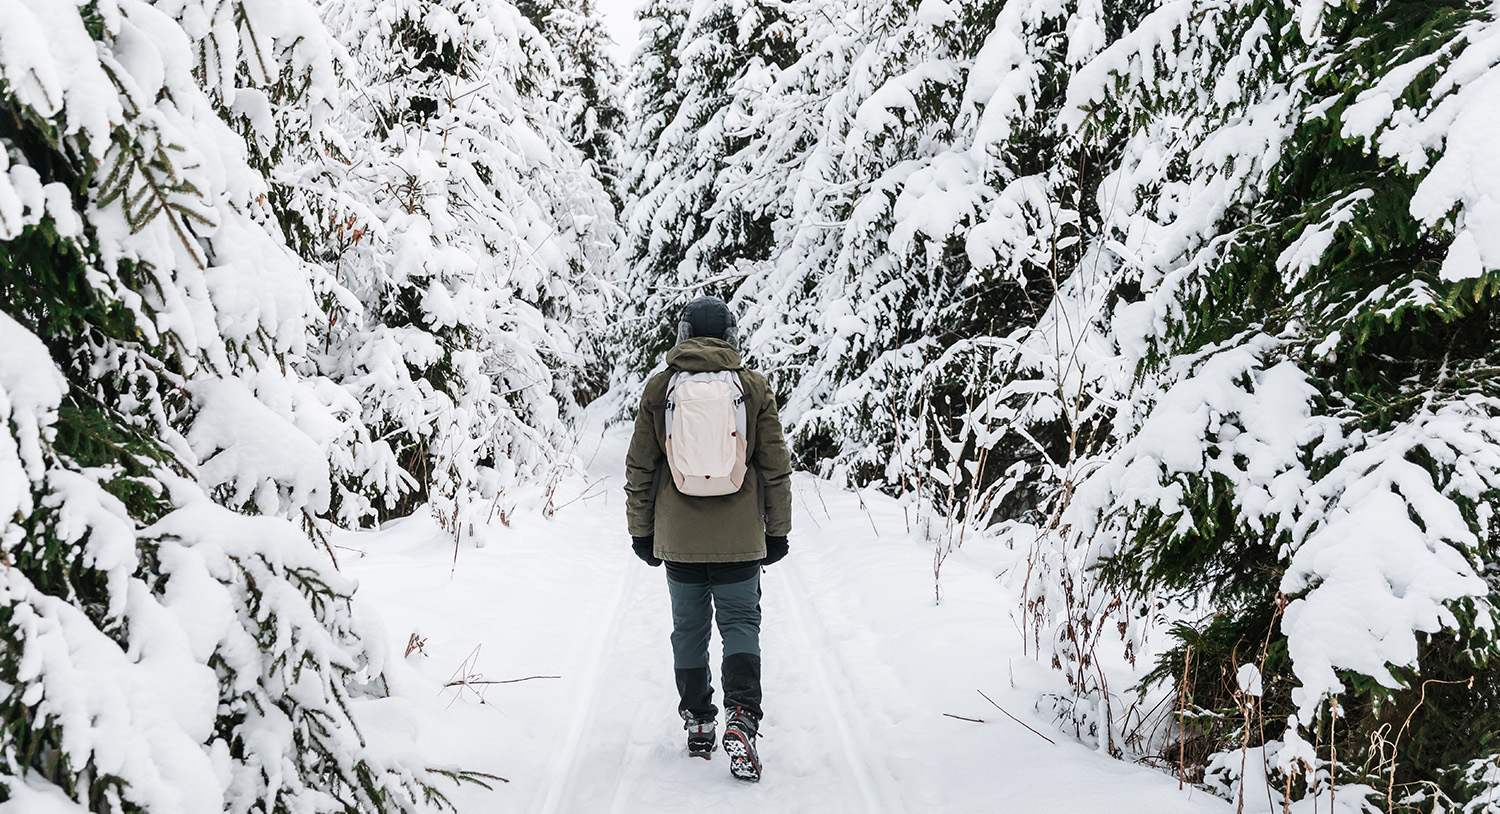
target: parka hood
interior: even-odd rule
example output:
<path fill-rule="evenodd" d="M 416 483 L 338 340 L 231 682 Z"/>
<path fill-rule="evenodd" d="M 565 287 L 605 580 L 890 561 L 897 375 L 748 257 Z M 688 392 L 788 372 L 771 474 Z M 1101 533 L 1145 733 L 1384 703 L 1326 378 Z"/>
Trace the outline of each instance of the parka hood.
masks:
<path fill-rule="evenodd" d="M 724 370 L 737 370 L 743 367 L 740 355 L 733 346 L 721 339 L 705 337 L 696 337 L 685 340 L 674 347 L 666 354 L 665 361 L 668 366 L 691 372 L 708 372 Z"/>

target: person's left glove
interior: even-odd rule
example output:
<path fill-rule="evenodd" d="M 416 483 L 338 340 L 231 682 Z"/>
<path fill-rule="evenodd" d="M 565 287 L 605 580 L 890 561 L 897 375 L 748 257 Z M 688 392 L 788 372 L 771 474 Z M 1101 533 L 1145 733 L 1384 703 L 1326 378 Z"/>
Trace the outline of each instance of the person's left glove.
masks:
<path fill-rule="evenodd" d="M 768 565 L 776 563 L 785 557 L 789 550 L 788 538 L 783 535 L 767 535 L 765 539 L 766 555 L 762 561 L 762 565 Z"/>
<path fill-rule="evenodd" d="M 642 561 L 653 567 L 661 566 L 663 561 L 654 555 L 654 536 L 638 537 L 632 536 L 632 549 Z"/>

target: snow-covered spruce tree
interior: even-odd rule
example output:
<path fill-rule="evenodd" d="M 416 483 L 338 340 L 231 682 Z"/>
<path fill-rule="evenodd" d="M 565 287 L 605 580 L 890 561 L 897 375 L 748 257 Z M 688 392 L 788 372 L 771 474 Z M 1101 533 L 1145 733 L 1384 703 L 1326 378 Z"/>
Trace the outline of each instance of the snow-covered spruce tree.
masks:
<path fill-rule="evenodd" d="M 1187 689 L 1188 705 L 1220 757 L 1209 760 L 1210 781 L 1235 781 L 1244 745 L 1261 744 L 1260 728 L 1235 710 L 1250 705 L 1264 723 L 1271 769 L 1277 798 L 1290 787 L 1300 810 L 1329 805 L 1329 766 L 1336 746 L 1338 797 L 1351 809 L 1485 811 L 1494 793 L 1500 683 L 1496 627 L 1500 585 L 1495 509 L 1500 492 L 1500 381 L 1496 377 L 1500 251 L 1494 244 L 1495 159 L 1486 122 L 1500 89 L 1500 26 L 1492 7 L 1392 3 L 1286 5 L 1165 3 L 1092 62 L 1073 83 L 1069 122 L 1102 138 L 1123 128 L 1131 134 L 1119 172 L 1105 183 L 1130 202 L 1110 224 L 1120 256 L 1140 268 L 1141 300 L 1114 313 L 1121 354 L 1139 364 L 1140 380 L 1117 421 L 1122 443 L 1079 489 L 1067 520 L 1111 580 L 1129 590 L 1144 614 L 1165 603 L 1196 607 L 1172 630 L 1180 641 L 1153 677 Z"/>
<path fill-rule="evenodd" d="M 751 144 L 731 159 L 721 179 L 730 200 L 778 200 L 790 214 L 776 223 L 777 253 L 771 260 L 751 265 L 734 293 L 750 327 L 749 352 L 791 392 L 785 408 L 802 460 L 859 484 L 876 483 L 913 501 L 914 530 L 932 541 L 938 593 L 943 559 L 968 536 L 999 520 L 1033 558 L 1024 583 L 1029 644 L 1067 673 L 1073 693 L 1053 701 L 1079 735 L 1113 744 L 1108 689 L 1094 652 L 1114 623 L 1102 610 L 1117 602 L 1118 592 L 1099 592 L 1072 552 L 1054 545 L 1072 488 L 1107 447 L 1115 399 L 1130 386 L 1131 370 L 1111 351 L 1110 316 L 1117 302 L 1134 294 L 1135 278 L 1107 247 L 1102 224 L 1117 204 L 1101 187 L 1124 139 L 1086 140 L 1060 118 L 1070 80 L 1106 43 L 1134 27 L 1145 5 L 1016 1 L 1001 4 L 858 4 L 809 16 L 809 51 L 779 73 L 750 108 Z"/>
<path fill-rule="evenodd" d="M 756 325 L 754 352 L 797 374 L 789 409 L 805 459 L 823 458 L 859 482 L 879 480 L 906 490 L 933 477 L 942 509 L 984 518 L 1030 513 L 1037 502 L 1036 489 L 1015 491 L 1019 480 L 1035 480 L 1045 461 L 1066 457 L 1059 379 L 1036 381 L 1051 354 L 1022 347 L 1046 317 L 1053 294 L 1082 264 L 1096 201 L 1079 191 L 1097 183 L 1101 162 L 1093 145 L 1078 145 L 1054 122 L 1069 72 L 1102 44 L 1103 26 L 1129 11 L 1044 3 L 947 4 L 927 3 L 855 5 L 816 40 L 826 45 L 783 74 L 802 73 L 805 86 L 824 83 L 813 142 L 791 184 L 796 205 L 784 228 L 783 254 L 743 289 Z M 1040 399 L 1048 402 L 1026 433 L 1004 434 L 1008 425 L 1023 426 L 1015 412 Z M 772 94 L 794 104 L 806 104 L 777 88 Z M 978 483 L 989 487 L 981 497 L 968 487 Z M 863 43 L 851 32 L 872 32 Z"/>
<path fill-rule="evenodd" d="M 677 79 L 682 66 L 679 49 L 692 4 L 687 0 L 649 0 L 636 14 L 640 26 L 639 41 L 628 69 L 625 187 L 625 204 L 621 211 L 622 253 L 638 254 L 639 241 L 661 241 L 669 235 L 652 236 L 650 223 L 630 224 L 631 212 L 641 197 L 662 182 L 671 166 L 656 154 L 683 98 Z M 647 372 L 654 368 L 663 349 L 675 339 L 675 329 L 664 325 L 673 321 L 666 313 L 648 309 L 642 300 L 654 283 L 637 277 L 655 267 L 628 263 L 617 274 L 625 302 L 625 316 L 615 330 L 624 348 L 612 384 L 621 391 L 623 410 L 634 408 L 632 382 L 643 382 Z M 635 344 L 642 338 L 647 339 L 644 348 Z M 656 303 L 651 309 L 666 308 L 666 304 Z M 673 235 L 673 245 L 682 243 Z"/>
<path fill-rule="evenodd" d="M 376 684 L 383 654 L 363 640 L 349 603 L 353 586 L 334 572 L 324 554 L 289 518 L 326 513 L 332 490 L 325 453 L 269 394 L 299 393 L 295 369 L 315 307 L 300 262 L 254 213 L 266 187 L 193 73 L 191 38 L 169 14 L 138 0 L 98 0 L 83 7 L 12 3 L 0 28 L 0 432 L 0 732 L 0 800 L 23 810 L 118 812 L 407 812 L 443 803 L 422 768 L 380 759 L 365 745 L 351 716 L 350 688 Z M 243 502 L 265 516 L 236 514 L 209 495 Z"/>
<path fill-rule="evenodd" d="M 586 166 L 604 187 L 617 211 L 623 203 L 623 179 L 625 112 L 624 88 L 620 68 L 610 52 L 610 38 L 592 0 L 518 0 L 516 6 L 538 29 L 551 45 L 558 61 L 557 85 L 565 137 L 582 155 Z"/>
<path fill-rule="evenodd" d="M 656 0 L 641 9 L 642 42 L 632 64 L 630 145 L 632 160 L 627 177 L 627 203 L 624 217 L 627 267 L 623 289 L 629 309 L 624 326 L 628 356 L 624 376 L 638 378 L 654 367 L 675 338 L 676 312 L 682 303 L 700 294 L 730 295 L 737 264 L 766 259 L 776 246 L 770 229 L 774 213 L 750 210 L 725 201 L 720 176 L 727 159 L 748 144 L 742 95 L 756 92 L 777 69 L 794 61 L 801 36 L 783 4 L 761 0 Z"/>
<path fill-rule="evenodd" d="M 687 20 L 690 3 L 680 0 L 649 0 L 637 13 L 640 30 L 639 42 L 628 69 L 627 122 L 627 145 L 629 161 L 626 178 L 627 192 L 633 196 L 655 184 L 666 167 L 660 163 L 647 160 L 648 154 L 657 144 L 670 123 L 681 100 L 676 79 L 680 66 L 678 48 Z"/>
<path fill-rule="evenodd" d="M 1076 77 L 1106 45 L 1131 31 L 1148 11 L 1148 3 L 1056 3 L 1013 0 L 1003 5 L 968 74 L 964 98 L 971 107 L 958 121 L 958 139 L 943 164 L 965 170 L 970 184 L 986 190 L 979 211 L 952 226 L 971 265 L 965 299 L 935 320 L 956 329 L 936 336 L 946 349 L 917 374 L 921 383 L 949 381 L 963 403 L 927 407 L 940 441 L 930 460 L 911 455 L 905 469 L 951 489 L 947 505 L 937 500 L 948 539 L 968 525 L 1005 536 L 1027 553 L 1028 567 L 1016 578 L 1023 600 L 1026 648 L 1065 674 L 1070 692 L 1048 696 L 1047 702 L 1076 735 L 1118 755 L 1125 750 L 1115 734 L 1131 725 L 1115 715 L 1130 706 L 1100 701 L 1129 695 L 1111 686 L 1095 651 L 1117 632 L 1127 638 L 1127 658 L 1134 660 L 1139 626 L 1117 627 L 1108 610 L 1119 606 L 1120 590 L 1104 590 L 1067 545 L 1065 513 L 1078 482 L 1112 449 L 1115 405 L 1132 384 L 1132 371 L 1112 349 L 1112 314 L 1118 304 L 1135 296 L 1140 273 L 1119 257 L 1105 225 L 1121 217 L 1122 203 L 1107 180 L 1122 151 L 1123 131 L 1088 140 L 1066 116 L 1068 92 Z M 903 193 L 915 222 L 942 224 L 930 215 L 961 189 L 954 168 Z"/>
<path fill-rule="evenodd" d="M 963 121 L 978 111 L 964 88 L 975 54 L 995 23 L 999 4 L 859 3 L 836 10 L 820 47 L 787 73 L 826 87 L 810 115 L 814 127 L 806 170 L 794 179 L 797 205 L 786 220 L 784 251 L 744 287 L 754 324 L 755 350 L 772 368 L 795 371 L 787 413 L 803 460 L 832 466 L 857 482 L 883 481 L 902 491 L 935 486 L 924 478 L 933 468 L 944 472 L 965 442 L 955 439 L 949 419 L 964 411 L 964 386 L 958 359 L 939 372 L 928 369 L 960 337 L 974 337 L 971 315 L 984 335 L 1007 330 L 1017 319 L 1005 309 L 1028 307 L 1023 297 L 993 296 L 1004 284 L 975 272 L 962 240 L 991 199 L 985 155 L 973 162 Z M 951 502 L 954 490 L 923 488 L 924 496 Z M 969 370 L 978 377 L 995 371 Z"/>
<path fill-rule="evenodd" d="M 613 250 L 613 211 L 602 187 L 561 132 L 552 79 L 558 68 L 549 46 L 524 16 L 508 3 L 476 0 L 339 0 L 323 4 L 324 17 L 356 59 L 353 82 L 359 99 L 346 111 L 348 196 L 338 217 L 355 239 L 339 244 L 334 273 L 361 303 L 357 319 L 332 326 L 325 338 L 330 373 L 359 397 L 366 423 L 391 442 L 416 485 L 402 502 L 380 506 L 384 515 L 401 514 L 434 495 L 446 502 L 440 512 L 453 520 L 466 494 L 483 493 L 488 507 L 498 489 L 551 468 L 566 450 L 575 389 L 590 351 L 585 330 L 604 311 L 599 274 Z"/>
<path fill-rule="evenodd" d="M 173 15 L 189 36 L 193 51 L 193 70 L 222 118 L 243 137 L 249 165 L 265 178 L 264 191 L 248 214 L 269 231 L 280 235 L 305 261 L 300 272 L 308 278 L 321 314 L 311 320 L 321 336 L 333 325 L 357 319 L 358 301 L 334 276 L 340 253 L 361 238 L 341 216 L 340 197 L 348 194 L 345 140 L 335 127 L 335 115 L 342 105 L 337 70 L 340 49 L 310 2 L 267 2 L 263 0 L 192 0 L 157 6 Z M 310 520 L 353 526 L 373 519 L 375 502 L 390 503 L 400 498 L 410 477 L 400 469 L 389 443 L 374 437 L 362 421 L 357 399 L 321 373 L 317 342 L 310 353 L 282 359 L 299 373 L 298 387 L 267 390 L 264 381 L 251 386 L 304 432 L 318 442 L 329 462 L 332 489 L 325 517 Z"/>

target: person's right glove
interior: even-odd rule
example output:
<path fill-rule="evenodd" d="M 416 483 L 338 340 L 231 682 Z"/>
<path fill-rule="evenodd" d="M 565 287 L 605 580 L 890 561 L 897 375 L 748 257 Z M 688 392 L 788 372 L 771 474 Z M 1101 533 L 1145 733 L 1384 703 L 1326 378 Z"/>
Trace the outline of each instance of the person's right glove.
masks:
<path fill-rule="evenodd" d="M 637 556 L 644 562 L 653 567 L 661 566 L 663 561 L 654 555 L 654 536 L 638 537 L 632 536 L 632 547 Z"/>
<path fill-rule="evenodd" d="M 788 538 L 783 535 L 767 535 L 765 539 L 766 555 L 762 561 L 762 565 L 772 565 L 785 557 L 789 550 Z"/>

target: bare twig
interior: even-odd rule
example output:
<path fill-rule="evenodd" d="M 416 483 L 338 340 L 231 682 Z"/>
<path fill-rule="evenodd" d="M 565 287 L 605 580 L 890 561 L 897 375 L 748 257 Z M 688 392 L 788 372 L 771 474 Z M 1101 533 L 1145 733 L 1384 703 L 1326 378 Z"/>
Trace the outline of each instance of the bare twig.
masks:
<path fill-rule="evenodd" d="M 975 690 L 987 701 L 1012 720 L 1019 724 L 1051 744 L 1056 745 L 1055 741 L 1030 726 L 1014 716 L 987 696 L 982 690 Z"/>
<path fill-rule="evenodd" d="M 985 720 L 956 715 L 949 713 L 943 713 L 944 716 L 960 720 L 977 723 L 986 723 Z"/>
<path fill-rule="evenodd" d="M 1329 780 L 1330 802 L 1330 813 L 1337 809 L 1333 808 L 1335 800 L 1337 763 L 1336 730 L 1336 722 L 1338 715 L 1338 701 L 1336 696 L 1330 699 L 1329 739 L 1330 743 L 1330 761 Z M 1314 781 L 1314 803 L 1316 807 L 1316 785 Z"/>
<path fill-rule="evenodd" d="M 1287 604 L 1287 597 L 1278 590 L 1275 600 L 1275 610 L 1261 650 L 1257 670 L 1264 674 L 1265 666 L 1268 656 L 1269 643 L 1276 625 L 1276 621 L 1284 611 Z M 1268 779 L 1270 775 L 1270 770 L 1267 764 L 1268 756 L 1265 747 L 1266 740 L 1265 733 L 1264 702 L 1263 697 L 1257 700 L 1257 718 L 1259 724 L 1263 769 Z M 1271 792 L 1271 786 L 1268 780 L 1266 784 L 1267 806 L 1268 811 L 1274 808 Z M 1243 787 L 1244 779 L 1243 774 L 1240 781 Z M 1264 683 L 1261 690 L 1264 692 Z"/>
<path fill-rule="evenodd" d="M 1394 811 L 1394 785 L 1396 770 L 1396 757 L 1398 744 L 1401 737 L 1407 729 L 1416 712 L 1423 706 L 1428 685 L 1434 683 L 1446 685 L 1466 685 L 1472 689 L 1474 676 L 1461 680 L 1450 680 L 1428 679 L 1421 684 L 1419 700 L 1409 713 L 1391 744 L 1392 752 L 1390 778 L 1388 783 L 1387 796 L 1388 811 Z"/>
<path fill-rule="evenodd" d="M 801 498 L 801 502 L 804 510 L 807 514 L 810 520 L 821 530 L 822 524 L 817 521 L 816 517 L 813 513 L 808 502 L 805 497 L 805 492 L 800 483 L 794 481 L 796 485 L 798 497 Z"/>
<path fill-rule="evenodd" d="M 304 518 L 304 524 L 312 537 L 322 544 L 329 555 L 335 570 L 341 571 L 334 548 L 327 534 L 316 527 L 316 519 L 313 515 L 304 509 L 302 513 Z"/>
<path fill-rule="evenodd" d="M 1179 784 L 1179 790 L 1184 789 L 1186 771 L 1185 764 L 1185 722 L 1189 674 L 1192 652 L 1190 643 L 1186 648 L 1184 654 L 1184 666 L 1182 680 L 1181 697 L 1179 707 L 1179 760 L 1178 764 Z"/>
<path fill-rule="evenodd" d="M 1500 755 L 1497 755 L 1495 762 L 1495 769 L 1491 772 L 1489 777 L 1486 782 L 1490 789 L 1486 802 L 1486 808 L 1494 802 L 1497 789 L 1500 789 L 1500 785 L 1495 782 L 1497 773 L 1500 773 Z"/>
<path fill-rule="evenodd" d="M 596 495 L 594 488 L 608 479 L 608 477 L 602 477 L 588 483 L 584 491 L 575 497 L 565 502 L 552 507 L 552 512 L 554 513 L 577 501 L 587 499 Z"/>
<path fill-rule="evenodd" d="M 410 636 L 404 653 L 404 657 L 408 657 L 414 652 L 418 652 L 426 657 L 425 648 L 426 638 L 419 636 L 418 632 L 414 631 Z"/>
<path fill-rule="evenodd" d="M 831 515 L 825 502 L 821 495 L 821 492 L 819 484 L 820 479 L 816 477 L 812 479 L 815 494 L 819 501 L 825 515 L 825 519 L 831 520 Z"/>
<path fill-rule="evenodd" d="M 458 517 L 459 513 L 458 496 L 455 491 L 454 499 L 453 520 L 454 528 L 455 546 L 452 566 L 450 573 L 455 569 L 459 554 L 462 535 L 463 530 Z"/>
<path fill-rule="evenodd" d="M 878 528 L 875 523 L 873 516 L 865 502 L 859 489 L 855 489 L 855 493 L 859 501 L 860 507 L 865 513 L 871 525 L 876 537 L 879 538 L 880 536 Z"/>
<path fill-rule="evenodd" d="M 484 680 L 467 677 L 446 683 L 444 687 L 509 684 L 541 679 L 560 679 L 562 676 L 548 675 L 538 675 L 515 679 L 499 680 Z"/>

